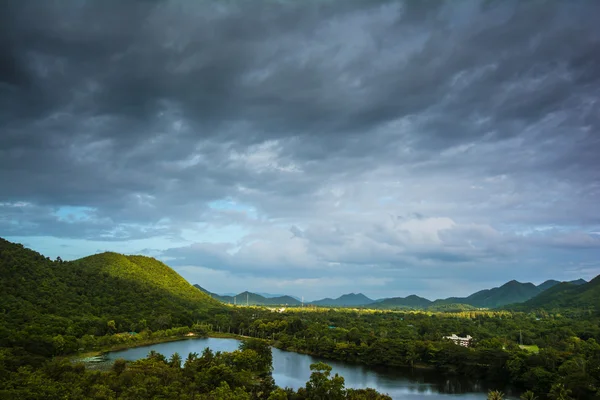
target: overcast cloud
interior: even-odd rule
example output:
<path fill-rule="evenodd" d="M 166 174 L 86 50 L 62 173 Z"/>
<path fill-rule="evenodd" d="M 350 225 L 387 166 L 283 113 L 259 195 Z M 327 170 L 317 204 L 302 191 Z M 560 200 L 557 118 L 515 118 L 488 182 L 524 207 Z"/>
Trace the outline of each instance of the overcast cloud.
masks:
<path fill-rule="evenodd" d="M 514 279 L 539 283 L 546 279 L 588 279 L 600 273 L 600 26 L 598 1 L 251 1 L 2 1 L 0 15 L 0 236 L 24 243 L 48 255 L 72 259 L 103 250 L 148 254 L 164 260 L 190 281 L 215 292 L 258 291 L 284 292 L 310 299 L 360 291 L 374 298 L 415 294 L 432 298 L 465 294 Z"/>

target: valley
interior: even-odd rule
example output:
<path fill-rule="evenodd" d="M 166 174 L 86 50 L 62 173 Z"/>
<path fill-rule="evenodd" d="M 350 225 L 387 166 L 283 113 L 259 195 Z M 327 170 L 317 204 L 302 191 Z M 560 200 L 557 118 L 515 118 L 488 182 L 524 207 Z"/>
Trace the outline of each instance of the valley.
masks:
<path fill-rule="evenodd" d="M 165 264 L 148 257 L 103 253 L 73 261 L 51 260 L 18 244 L 2 240 L 0 244 L 1 306 L 4 318 L 0 321 L 0 378 L 0 393 L 7 395 L 33 390 L 48 393 L 61 385 L 62 375 L 52 375 L 55 368 L 70 369 L 59 360 L 81 353 L 95 353 L 194 337 L 200 338 L 215 336 L 257 340 L 281 350 L 304 354 L 324 360 L 390 369 L 423 368 L 435 371 L 438 377 L 452 376 L 471 380 L 475 386 L 517 394 L 530 390 L 543 395 L 559 389 L 554 383 L 560 377 L 561 384 L 580 398 L 591 398 L 597 389 L 600 351 L 599 277 L 585 283 L 555 283 L 536 296 L 522 302 L 493 309 L 476 308 L 442 312 L 430 310 L 431 304 L 415 296 L 402 299 L 400 304 L 411 305 L 410 309 L 376 309 L 373 303 L 363 306 L 287 307 L 283 310 L 267 306 L 223 303 L 188 283 Z M 163 358 L 152 354 L 148 360 L 125 361 L 122 367 L 139 378 L 159 372 Z M 502 291 L 521 294 L 519 282 L 510 282 L 499 288 L 478 292 L 468 298 L 497 305 Z M 217 385 L 225 379 L 232 392 L 249 391 L 249 382 L 241 384 L 233 378 L 242 364 L 219 359 L 214 365 L 230 365 L 234 370 L 231 380 L 221 378 L 201 391 L 228 390 Z M 34 376 L 25 376 L 21 366 L 32 368 L 28 374 L 37 374 L 47 381 L 47 387 L 32 386 L 27 389 L 19 383 Z M 453 335 L 472 337 L 466 346 L 459 346 L 443 337 Z M 297 385 L 287 394 L 287 398 L 304 398 L 303 386 Z M 118 379 L 112 375 L 119 362 L 106 373 L 106 379 Z M 350 389 L 339 389 L 345 396 L 358 395 Z M 586 364 L 585 373 L 575 367 L 575 362 Z M 335 379 L 320 365 L 321 376 Z M 452 393 L 469 393 L 464 389 L 448 389 Z M 258 375 L 252 378 L 264 383 L 265 376 Z M 83 380 L 70 390 L 85 386 Z M 393 305 L 397 299 L 382 300 Z M 185 367 L 173 374 L 186 373 Z"/>

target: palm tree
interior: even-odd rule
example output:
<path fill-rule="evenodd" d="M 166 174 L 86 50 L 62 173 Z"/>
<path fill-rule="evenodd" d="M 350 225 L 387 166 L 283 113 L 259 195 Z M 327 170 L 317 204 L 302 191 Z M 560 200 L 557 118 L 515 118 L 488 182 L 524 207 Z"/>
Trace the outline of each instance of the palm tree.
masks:
<path fill-rule="evenodd" d="M 539 397 L 535 396 L 534 392 L 530 391 L 525 391 L 520 397 L 521 400 L 537 400 L 538 398 Z"/>
<path fill-rule="evenodd" d="M 553 385 L 548 395 L 549 398 L 555 400 L 572 400 L 571 394 L 571 390 L 566 388 L 565 388 L 564 384 L 560 383 L 558 383 Z"/>
<path fill-rule="evenodd" d="M 172 367 L 177 368 L 181 368 L 182 360 L 181 356 L 176 352 L 171 356 L 171 358 L 169 361 L 169 365 Z"/>
<path fill-rule="evenodd" d="M 487 399 L 490 400 L 503 400 L 504 398 L 504 393 L 500 391 L 495 390 L 491 390 L 488 392 Z"/>

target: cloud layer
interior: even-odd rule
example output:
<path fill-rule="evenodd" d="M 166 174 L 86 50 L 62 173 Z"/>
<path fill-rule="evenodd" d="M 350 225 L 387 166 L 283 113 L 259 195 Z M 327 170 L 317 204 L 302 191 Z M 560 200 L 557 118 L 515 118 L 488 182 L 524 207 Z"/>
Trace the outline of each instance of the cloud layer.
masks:
<path fill-rule="evenodd" d="M 22 240 L 55 255 L 84 238 L 84 247 L 154 254 L 174 266 L 188 279 L 214 291 L 265 290 L 272 285 L 306 297 L 336 296 L 346 291 L 362 291 L 374 297 L 416 293 L 430 296 L 457 295 L 515 278 L 525 280 L 588 278 L 600 273 L 600 102 L 600 30 L 595 17 L 600 14 L 600 5 L 592 1 L 552 2 L 472 1 L 467 2 L 335 1 L 276 2 L 96 1 L 48 2 L 3 2 L 0 11 L 0 132 L 0 235 Z"/>

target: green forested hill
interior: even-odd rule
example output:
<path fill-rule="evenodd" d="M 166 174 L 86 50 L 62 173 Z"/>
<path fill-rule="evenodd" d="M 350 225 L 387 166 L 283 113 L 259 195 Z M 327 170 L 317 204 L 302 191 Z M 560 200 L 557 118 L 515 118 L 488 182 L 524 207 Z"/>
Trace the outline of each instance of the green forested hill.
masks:
<path fill-rule="evenodd" d="M 544 291 L 549 289 L 561 283 L 560 281 L 559 281 L 551 279 L 545 281 L 541 284 L 536 286 L 542 291 Z"/>
<path fill-rule="evenodd" d="M 350 294 L 345 294 L 335 299 L 326 298 L 319 300 L 314 301 L 310 304 L 320 306 L 351 307 L 371 305 L 375 301 L 360 293 L 348 293 Z"/>
<path fill-rule="evenodd" d="M 377 308 L 391 309 L 392 308 L 407 308 L 424 309 L 428 307 L 432 302 L 425 298 L 414 295 L 410 295 L 406 297 L 399 297 L 387 298 L 372 304 L 370 307 Z"/>
<path fill-rule="evenodd" d="M 70 262 L 53 261 L 20 245 L 0 238 L 0 347 L 27 347 L 28 352 L 45 355 L 51 352 L 52 337 L 62 335 L 74 342 L 75 338 L 88 334 L 103 335 L 110 332 L 137 331 L 148 327 L 154 330 L 175 326 L 190 325 L 224 309 L 223 305 L 192 286 L 168 266 L 152 258 L 140 256 L 126 256 L 115 253 L 105 253 L 94 255 Z"/>
<path fill-rule="evenodd" d="M 434 301 L 431 306 L 438 306 L 448 304 L 464 304 L 481 308 L 494 308 L 503 306 L 509 304 L 522 302 L 531 299 L 543 291 L 531 283 L 523 283 L 513 280 L 499 287 L 479 291 L 464 298 L 453 297 Z"/>
<path fill-rule="evenodd" d="M 544 291 L 549 289 L 561 283 L 560 281 L 550 279 L 537 286 L 541 291 Z M 580 285 L 585 284 L 588 282 L 583 279 L 579 279 L 570 281 L 567 282 L 576 285 Z"/>
<path fill-rule="evenodd" d="M 583 284 L 577 282 L 566 282 L 560 283 L 543 292 L 537 296 L 521 304 L 509 306 L 512 309 L 526 311 L 536 309 L 554 310 L 559 309 L 586 309 L 600 311 L 600 275 L 588 282 Z"/>

